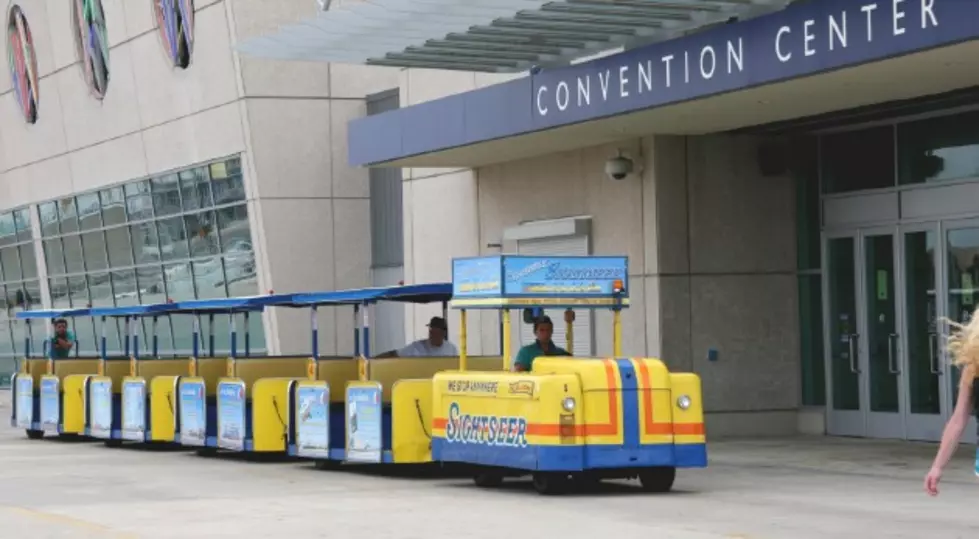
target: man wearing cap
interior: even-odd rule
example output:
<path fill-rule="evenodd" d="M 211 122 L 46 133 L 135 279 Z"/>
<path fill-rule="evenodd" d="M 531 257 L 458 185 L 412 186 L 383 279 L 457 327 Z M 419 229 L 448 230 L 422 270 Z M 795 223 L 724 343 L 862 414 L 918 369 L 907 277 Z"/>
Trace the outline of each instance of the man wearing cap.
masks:
<path fill-rule="evenodd" d="M 383 354 L 376 357 L 431 357 L 458 356 L 458 351 L 454 344 L 447 340 L 447 325 L 445 319 L 437 317 L 432 317 L 428 325 L 429 330 L 427 339 L 418 340 L 400 349 Z"/>
<path fill-rule="evenodd" d="M 548 316 L 542 315 L 535 319 L 533 328 L 536 338 L 535 342 L 522 347 L 516 357 L 513 366 L 513 371 L 518 372 L 527 372 L 531 371 L 533 362 L 536 357 L 545 356 L 572 356 L 569 352 L 555 345 L 552 340 L 553 328 L 553 323 Z"/>

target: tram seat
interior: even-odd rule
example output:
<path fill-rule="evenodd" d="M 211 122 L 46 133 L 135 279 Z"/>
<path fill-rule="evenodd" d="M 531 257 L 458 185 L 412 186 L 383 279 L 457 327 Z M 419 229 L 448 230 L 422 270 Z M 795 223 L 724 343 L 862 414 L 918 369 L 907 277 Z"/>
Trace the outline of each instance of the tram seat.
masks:
<path fill-rule="evenodd" d="M 316 379 L 327 382 L 330 392 L 330 403 L 345 403 L 346 386 L 348 382 L 358 380 L 358 359 L 347 357 L 321 357 L 317 361 L 318 375 Z"/>
<path fill-rule="evenodd" d="M 121 394 L 124 379 L 129 376 L 131 368 L 130 359 L 123 357 L 117 357 L 115 358 L 108 358 L 104 363 L 103 372 L 102 376 L 109 377 L 112 381 L 112 394 Z"/>
<path fill-rule="evenodd" d="M 136 368 L 136 377 L 143 378 L 149 386 L 153 379 L 159 376 L 186 376 L 188 373 L 188 364 L 186 359 L 181 359 L 174 358 L 170 359 L 156 359 L 138 360 Z"/>
<path fill-rule="evenodd" d="M 431 461 L 431 434 L 434 375 L 440 371 L 458 371 L 458 357 L 450 358 L 396 358 L 409 364 L 378 369 L 376 364 L 373 365 L 373 377 L 383 378 L 384 403 L 391 403 L 391 446 L 394 462 L 399 463 L 423 463 Z M 467 370 L 489 372 L 502 370 L 502 356 L 469 356 L 467 360 Z M 397 369 L 408 369 L 407 373 L 399 373 Z M 411 376 L 398 376 L 411 373 Z"/>
<path fill-rule="evenodd" d="M 386 404 L 391 403 L 393 385 L 401 380 L 426 379 L 432 379 L 437 372 L 457 370 L 459 365 L 459 357 L 447 356 L 449 357 L 406 357 L 370 359 L 370 380 L 379 382 L 382 387 L 382 402 Z M 478 356 L 467 358 L 467 368 L 471 370 L 499 370 L 502 365 L 502 357 L 494 357 Z"/>
<path fill-rule="evenodd" d="M 40 386 L 40 380 L 42 376 L 47 375 L 48 361 L 46 358 L 31 358 L 29 359 L 22 359 L 18 375 L 29 376 L 32 378 L 35 391 L 39 390 Z"/>
<path fill-rule="evenodd" d="M 237 358 L 235 362 L 235 378 L 244 382 L 246 390 L 246 399 L 251 398 L 253 385 L 259 380 L 266 378 L 307 378 L 307 364 L 309 360 L 308 356 L 277 356 L 273 357 L 259 357 Z"/>
<path fill-rule="evenodd" d="M 214 397 L 216 394 L 218 381 L 223 377 L 225 377 L 227 372 L 227 358 L 211 357 L 206 358 L 197 358 L 197 377 L 203 379 L 205 385 L 206 397 Z"/>

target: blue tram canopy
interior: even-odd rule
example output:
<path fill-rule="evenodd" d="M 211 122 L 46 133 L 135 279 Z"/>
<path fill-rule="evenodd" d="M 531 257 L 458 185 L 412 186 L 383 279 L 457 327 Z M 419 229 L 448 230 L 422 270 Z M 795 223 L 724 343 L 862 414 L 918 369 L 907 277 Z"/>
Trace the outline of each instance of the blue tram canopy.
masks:
<path fill-rule="evenodd" d="M 507 306 L 522 307 L 536 306 L 562 308 L 629 307 L 628 257 L 586 256 L 553 256 L 502 255 L 453 259 L 452 278 L 452 307 L 457 308 L 496 309 Z"/>

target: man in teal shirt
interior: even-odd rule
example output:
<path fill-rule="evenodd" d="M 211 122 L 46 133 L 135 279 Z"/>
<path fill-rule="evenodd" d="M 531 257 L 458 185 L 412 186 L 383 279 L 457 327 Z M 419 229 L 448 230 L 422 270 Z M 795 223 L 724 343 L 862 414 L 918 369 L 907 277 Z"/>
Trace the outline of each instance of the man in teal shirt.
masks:
<path fill-rule="evenodd" d="M 63 358 L 68 357 L 75 341 L 75 337 L 73 333 L 69 331 L 67 321 L 63 319 L 56 319 L 53 324 L 54 328 L 54 335 L 51 340 L 52 352 L 52 356 L 56 358 Z"/>
<path fill-rule="evenodd" d="M 535 358 L 541 356 L 572 356 L 567 351 L 555 345 L 551 339 L 553 332 L 553 324 L 550 318 L 546 315 L 542 315 L 535 320 L 534 325 L 535 342 L 522 347 L 516 357 L 514 363 L 513 370 L 517 372 L 530 372 Z"/>

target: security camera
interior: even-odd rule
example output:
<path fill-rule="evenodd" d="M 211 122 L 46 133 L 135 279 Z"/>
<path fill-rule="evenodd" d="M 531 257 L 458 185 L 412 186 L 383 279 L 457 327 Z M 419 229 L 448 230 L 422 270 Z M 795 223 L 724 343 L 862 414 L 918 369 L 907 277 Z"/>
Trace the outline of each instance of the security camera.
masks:
<path fill-rule="evenodd" d="M 613 180 L 624 180 L 633 170 L 633 161 L 630 159 L 621 155 L 619 155 L 606 161 L 605 166 L 605 172 L 608 177 Z"/>

